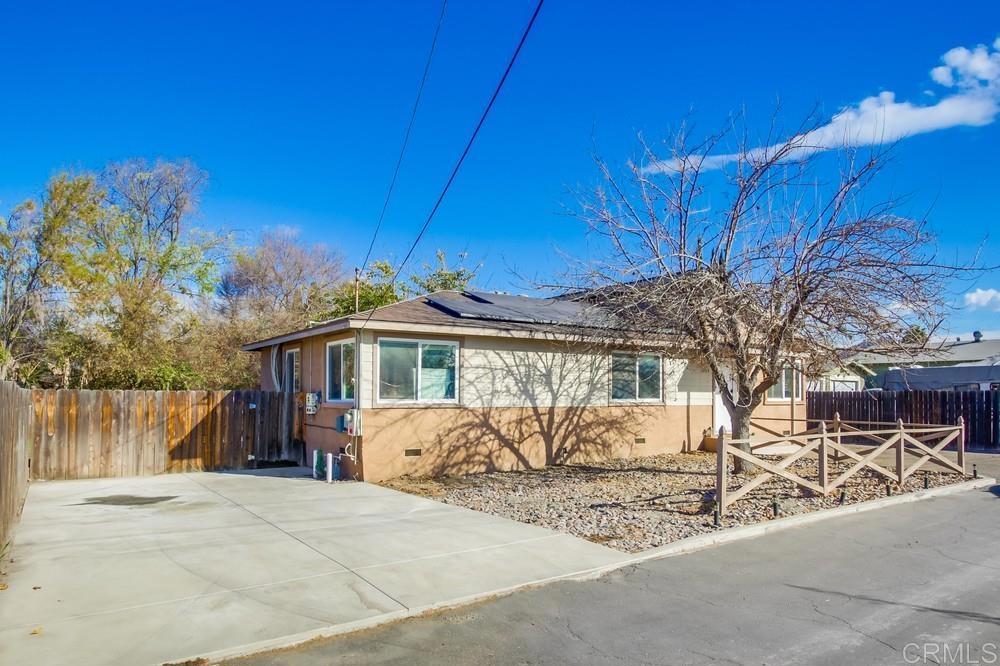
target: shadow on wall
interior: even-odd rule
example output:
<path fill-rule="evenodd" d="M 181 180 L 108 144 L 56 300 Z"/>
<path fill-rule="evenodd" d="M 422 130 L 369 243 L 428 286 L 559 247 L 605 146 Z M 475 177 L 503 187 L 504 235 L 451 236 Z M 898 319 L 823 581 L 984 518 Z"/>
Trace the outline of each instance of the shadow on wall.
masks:
<path fill-rule="evenodd" d="M 536 468 L 573 461 L 588 461 L 633 455 L 638 436 L 648 430 L 652 416 L 663 407 L 608 407 L 608 366 L 603 355 L 572 353 L 553 347 L 542 351 L 506 350 L 469 353 L 463 373 L 462 406 L 443 408 L 379 409 L 379 432 L 363 454 L 367 473 L 374 478 L 387 478 L 404 473 L 440 476 L 473 472 Z M 401 441 L 420 448 L 420 462 L 396 468 L 392 459 L 399 460 Z M 689 414 L 679 426 L 690 427 Z"/>

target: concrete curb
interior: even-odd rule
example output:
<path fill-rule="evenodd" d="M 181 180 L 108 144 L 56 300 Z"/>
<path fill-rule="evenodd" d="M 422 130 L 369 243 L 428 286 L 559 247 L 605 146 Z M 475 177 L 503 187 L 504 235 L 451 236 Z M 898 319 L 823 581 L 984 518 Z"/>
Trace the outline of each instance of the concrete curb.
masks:
<path fill-rule="evenodd" d="M 826 509 L 742 527 L 730 528 L 711 533 L 686 538 L 667 545 L 624 557 L 622 561 L 594 568 L 533 581 L 441 602 L 375 615 L 369 618 L 206 653 L 164 664 L 211 664 L 273 650 L 295 647 L 314 640 L 330 638 L 360 631 L 402 620 L 500 597 L 560 581 L 582 581 L 596 579 L 608 573 L 636 564 L 676 556 L 847 515 L 862 513 L 882 508 L 950 495 L 995 485 L 997 480 L 989 476 L 957 484 L 913 492 L 831 509 Z"/>

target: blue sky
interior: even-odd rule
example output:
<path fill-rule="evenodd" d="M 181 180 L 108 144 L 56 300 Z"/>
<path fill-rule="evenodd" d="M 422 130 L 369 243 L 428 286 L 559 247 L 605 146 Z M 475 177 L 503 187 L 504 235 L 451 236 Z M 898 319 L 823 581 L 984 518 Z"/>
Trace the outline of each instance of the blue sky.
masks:
<path fill-rule="evenodd" d="M 64 169 L 95 169 L 110 161 L 133 157 L 190 158 L 211 174 L 199 223 L 252 233 L 269 226 L 297 226 L 305 238 L 340 248 L 351 267 L 363 258 L 394 162 L 439 8 L 432 2 L 301 3 L 13 3 L 4 9 L 4 38 L 0 42 L 0 211 L 39 191 L 48 177 Z M 952 48 L 991 45 L 1000 34 L 1000 2 L 911 2 L 903 12 L 893 3 L 607 3 L 548 0 L 510 80 L 417 254 L 424 261 L 438 248 L 484 263 L 480 283 L 487 288 L 524 291 L 526 279 L 551 275 L 564 265 L 558 251 L 579 255 L 588 252 L 581 225 L 564 212 L 574 201 L 568 190 L 598 182 L 590 156 L 594 144 L 608 161 L 623 163 L 636 152 L 636 133 L 655 139 L 691 111 L 701 127 L 716 128 L 732 110 L 744 107 L 763 124 L 780 98 L 785 117 L 795 121 L 818 103 L 827 116 L 889 90 L 898 102 L 928 107 L 957 92 L 936 82 L 931 71 Z M 461 149 L 533 8 L 533 0 L 488 3 L 451 0 L 407 158 L 375 254 L 401 258 Z M 1000 240 L 989 235 L 1000 217 L 1000 124 L 989 117 L 974 126 L 956 126 L 903 139 L 887 181 L 894 189 L 913 193 L 913 211 L 927 210 L 947 256 L 967 257 L 984 239 L 987 260 L 997 256 Z M 962 308 L 951 321 L 952 331 L 1000 330 L 999 276 L 991 273 L 974 284 L 957 285 L 953 298 Z M 962 292 L 979 288 L 968 304 Z"/>

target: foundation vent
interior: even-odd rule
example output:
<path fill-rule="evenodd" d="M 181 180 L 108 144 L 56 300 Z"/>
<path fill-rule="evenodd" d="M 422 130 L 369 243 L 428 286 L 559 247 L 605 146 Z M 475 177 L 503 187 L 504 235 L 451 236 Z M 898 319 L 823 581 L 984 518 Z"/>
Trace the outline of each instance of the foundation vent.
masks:
<path fill-rule="evenodd" d="M 421 456 L 422 450 L 418 448 L 413 449 L 404 449 L 404 457 L 412 457 Z"/>

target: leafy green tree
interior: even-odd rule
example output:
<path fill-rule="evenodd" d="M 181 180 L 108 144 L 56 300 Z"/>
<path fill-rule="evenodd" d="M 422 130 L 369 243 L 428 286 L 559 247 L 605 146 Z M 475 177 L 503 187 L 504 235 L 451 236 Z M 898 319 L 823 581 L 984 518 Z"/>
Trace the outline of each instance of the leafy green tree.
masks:
<path fill-rule="evenodd" d="M 459 266 L 454 269 L 448 268 L 444 251 L 437 251 L 436 256 L 436 265 L 428 263 L 423 264 L 424 273 L 412 275 L 409 282 L 394 280 L 398 270 L 387 260 L 375 261 L 357 283 L 350 281 L 344 282 L 335 292 L 332 306 L 322 319 L 331 319 L 384 306 L 431 292 L 451 289 L 464 290 L 474 278 L 479 266 L 471 269 L 461 265 L 466 256 L 465 252 L 459 255 Z M 357 308 L 355 301 L 357 290 Z"/>
<path fill-rule="evenodd" d="M 929 335 L 926 329 L 918 325 L 912 325 L 907 328 L 902 337 L 902 342 L 905 344 L 915 346 L 922 346 L 928 341 Z"/>
<path fill-rule="evenodd" d="M 66 317 L 72 317 L 74 324 L 58 332 L 52 347 L 51 365 L 63 382 L 77 376 L 82 385 L 92 388 L 186 388 L 198 383 L 197 375 L 181 355 L 188 329 L 184 311 L 196 296 L 214 288 L 228 238 L 197 230 L 191 223 L 206 176 L 191 163 L 133 160 L 112 165 L 98 176 L 81 176 L 74 180 L 88 184 L 93 203 L 88 215 L 77 215 L 69 233 L 70 242 L 59 259 Z M 72 350 L 75 368 L 66 369 L 66 350 Z M 89 357 L 78 355 L 87 349 L 94 355 Z"/>
<path fill-rule="evenodd" d="M 437 266 L 426 262 L 423 266 L 425 273 L 421 275 L 412 275 L 411 280 L 417 294 L 423 294 L 446 290 L 465 290 L 474 278 L 480 266 L 471 268 L 465 267 L 463 263 L 467 257 L 467 253 L 459 253 L 458 258 L 458 267 L 449 269 L 444 251 L 438 250 L 436 254 Z"/>
<path fill-rule="evenodd" d="M 324 313 L 323 319 L 332 319 L 358 312 L 363 312 L 397 302 L 408 297 L 408 292 L 405 284 L 392 281 L 396 271 L 388 260 L 375 260 L 356 284 L 353 280 L 345 282 L 335 291 L 331 308 Z M 357 308 L 355 297 L 357 292 Z"/>
<path fill-rule="evenodd" d="M 44 347 L 41 342 L 47 317 L 56 299 L 62 295 L 66 266 L 79 228 L 93 221 L 99 213 L 99 193 L 93 178 L 62 175 L 51 180 L 39 202 L 29 200 L 15 207 L 5 219 L 0 219 L 0 379 L 18 378 L 27 381 L 34 378 L 45 364 Z"/>

